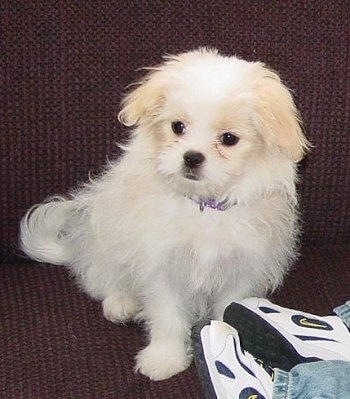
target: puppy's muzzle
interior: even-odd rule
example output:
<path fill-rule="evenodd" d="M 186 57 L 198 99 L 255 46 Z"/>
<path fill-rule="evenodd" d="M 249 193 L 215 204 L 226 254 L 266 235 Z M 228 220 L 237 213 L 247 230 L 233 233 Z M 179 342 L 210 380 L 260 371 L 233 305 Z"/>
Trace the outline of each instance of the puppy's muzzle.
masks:
<path fill-rule="evenodd" d="M 200 169 L 205 160 L 205 156 L 202 153 L 194 151 L 188 151 L 183 155 L 184 163 L 184 176 L 189 179 L 194 180 L 199 180 L 200 178 Z"/>

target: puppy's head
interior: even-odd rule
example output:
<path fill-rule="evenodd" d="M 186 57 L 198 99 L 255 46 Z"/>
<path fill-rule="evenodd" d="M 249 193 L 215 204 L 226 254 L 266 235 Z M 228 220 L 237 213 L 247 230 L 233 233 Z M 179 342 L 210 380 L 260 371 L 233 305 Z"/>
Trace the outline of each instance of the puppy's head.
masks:
<path fill-rule="evenodd" d="M 190 195 L 194 194 L 200 196 L 223 195 L 251 173 L 266 164 L 273 158 L 292 164 L 300 160 L 308 148 L 308 142 L 301 129 L 299 115 L 289 91 L 283 84 L 277 74 L 258 62 L 249 62 L 233 57 L 223 57 L 214 50 L 201 49 L 176 56 L 166 57 L 162 65 L 150 69 L 148 75 L 124 98 L 118 120 L 127 126 L 134 126 L 135 140 L 139 137 L 152 150 L 159 173 L 176 188 Z"/>

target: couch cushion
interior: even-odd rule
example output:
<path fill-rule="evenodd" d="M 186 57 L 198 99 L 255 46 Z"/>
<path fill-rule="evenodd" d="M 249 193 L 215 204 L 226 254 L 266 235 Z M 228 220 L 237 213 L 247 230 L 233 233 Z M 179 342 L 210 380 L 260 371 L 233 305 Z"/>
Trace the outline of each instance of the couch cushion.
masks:
<path fill-rule="evenodd" d="M 300 1 L 280 2 L 245 1 L 185 2 L 179 6 L 178 2 L 150 1 L 110 1 L 97 3 L 93 1 L 49 2 L 26 1 L 23 5 L 13 1 L 3 0 L 0 9 L 2 27 L 0 121 L 0 259 L 15 261 L 19 218 L 31 205 L 51 195 L 63 193 L 88 178 L 89 170 L 96 173 L 108 158 L 118 156 L 114 142 L 125 139 L 126 131 L 118 124 L 116 117 L 124 87 L 139 77 L 141 72 L 134 69 L 159 63 L 162 54 L 179 52 L 201 46 L 213 46 L 227 54 L 236 54 L 249 60 L 262 60 L 278 71 L 289 86 L 294 90 L 305 124 L 307 133 L 315 147 L 302 168 L 301 199 L 305 225 L 305 243 L 325 243 L 350 242 L 350 216 L 349 207 L 350 187 L 350 163 L 348 159 L 350 140 L 348 85 L 350 6 L 345 2 L 304 2 Z"/>
<path fill-rule="evenodd" d="M 186 371 L 166 381 L 152 382 L 133 371 L 135 353 L 146 343 L 142 328 L 134 324 L 116 325 L 103 319 L 100 304 L 84 295 L 70 278 L 65 268 L 33 264 L 13 264 L 0 266 L 0 293 L 1 315 L 0 342 L 0 397 L 8 399 L 42 399 L 65 398 L 69 399 L 124 398 L 136 399 L 141 398 L 197 399 L 204 398 L 194 365 Z M 350 299 L 350 246 L 303 247 L 303 254 L 296 268 L 291 272 L 284 285 L 273 297 L 279 304 L 323 315 L 330 313 L 333 307 Z"/>

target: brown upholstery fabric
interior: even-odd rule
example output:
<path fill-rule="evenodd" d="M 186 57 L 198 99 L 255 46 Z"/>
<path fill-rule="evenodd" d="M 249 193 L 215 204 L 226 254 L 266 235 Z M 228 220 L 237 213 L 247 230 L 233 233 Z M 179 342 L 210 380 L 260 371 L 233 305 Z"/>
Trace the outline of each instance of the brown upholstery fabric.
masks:
<path fill-rule="evenodd" d="M 143 0 L 79 1 L 19 1 L 3 0 L 0 4 L 0 66 L 0 375 L 0 398 L 11 398 L 203 398 L 194 367 L 167 381 L 155 383 L 133 373 L 133 357 L 145 340 L 142 330 L 136 325 L 118 326 L 103 320 L 99 305 L 84 296 L 69 278 L 64 268 L 36 265 L 20 257 L 17 248 L 18 223 L 25 210 L 49 195 L 63 193 L 87 179 L 89 171 L 96 174 L 107 159 L 119 156 L 115 142 L 126 139 L 126 130 L 118 124 L 116 117 L 124 87 L 141 76 L 137 68 L 159 63 L 163 54 L 188 50 L 200 46 L 213 46 L 227 54 L 235 54 L 250 60 L 262 60 L 278 71 L 294 92 L 305 123 L 305 129 L 315 148 L 301 166 L 300 194 L 304 224 L 304 234 L 301 259 L 276 297 L 282 304 L 324 314 L 350 297 L 350 222 L 349 209 L 350 187 L 350 108 L 349 66 L 350 62 L 350 7 L 346 1 L 266 1 L 254 0 L 182 1 Z"/>
<path fill-rule="evenodd" d="M 3 265 L 0 269 L 0 297 L 1 313 L 0 336 L 0 397 L 6 399 L 33 398 L 37 399 L 72 398 L 76 399 L 115 398 L 152 398 L 177 399 L 186 398 L 195 399 L 204 397 L 199 382 L 194 365 L 188 370 L 168 380 L 161 382 L 153 382 L 133 372 L 134 355 L 145 343 L 145 338 L 140 327 L 132 324 L 124 326 L 112 324 L 103 318 L 99 304 L 87 298 L 71 281 L 63 267 L 42 266 L 19 263 L 15 265 Z M 303 257 L 295 271 L 286 279 L 286 283 L 282 290 L 275 295 L 275 299 L 281 304 L 322 314 L 330 313 L 333 306 L 343 303 L 349 296 L 350 270 L 349 266 L 350 248 L 345 245 L 330 247 L 305 247 Z"/>
<path fill-rule="evenodd" d="M 131 398 L 180 398 L 184 391 L 192 398 L 200 397 L 200 391 L 194 369 L 185 372 L 180 378 L 152 384 L 147 378 L 133 372 L 134 361 L 133 357 L 145 342 L 140 329 L 136 326 L 118 326 L 104 320 L 99 304 L 87 299 L 69 280 L 63 268 L 47 267 L 19 264 L 15 266 L 5 266 L 0 269 L 0 297 L 2 309 L 2 318 L 0 332 L 1 371 L 0 376 L 0 398 L 34 398 Z"/>

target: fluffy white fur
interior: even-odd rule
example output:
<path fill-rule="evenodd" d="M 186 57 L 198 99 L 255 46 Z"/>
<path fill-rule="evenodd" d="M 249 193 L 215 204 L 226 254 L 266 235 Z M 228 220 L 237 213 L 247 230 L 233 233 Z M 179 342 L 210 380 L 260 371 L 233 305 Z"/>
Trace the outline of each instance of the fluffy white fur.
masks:
<path fill-rule="evenodd" d="M 67 265 L 89 295 L 103 302 L 103 313 L 110 321 L 123 322 L 131 319 L 144 321 L 149 331 L 149 345 L 136 356 L 136 370 L 155 380 L 165 379 L 187 368 L 191 361 L 190 330 L 194 322 L 205 317 L 221 318 L 226 304 L 247 296 L 262 296 L 277 287 L 294 259 L 298 234 L 297 196 L 295 192 L 296 164 L 302 157 L 308 145 L 300 127 L 298 114 L 291 95 L 277 75 L 263 64 L 220 55 L 214 50 L 200 49 L 188 53 L 166 57 L 162 65 L 149 69 L 146 77 L 133 87 L 123 101 L 119 118 L 122 123 L 133 128 L 130 142 L 124 147 L 125 155 L 112 164 L 99 179 L 90 182 L 66 198 L 56 198 L 32 208 L 21 222 L 21 247 L 31 258 L 44 262 Z M 203 154 L 204 162 L 193 167 L 185 167 L 184 154 L 190 151 Z M 198 203 L 210 199 L 228 202 L 226 211 L 206 207 L 201 212 Z M 225 145 L 221 139 L 227 131 L 237 138 L 235 145 Z M 173 133 L 172 122 L 182 121 L 185 130 L 180 134 Z"/>

